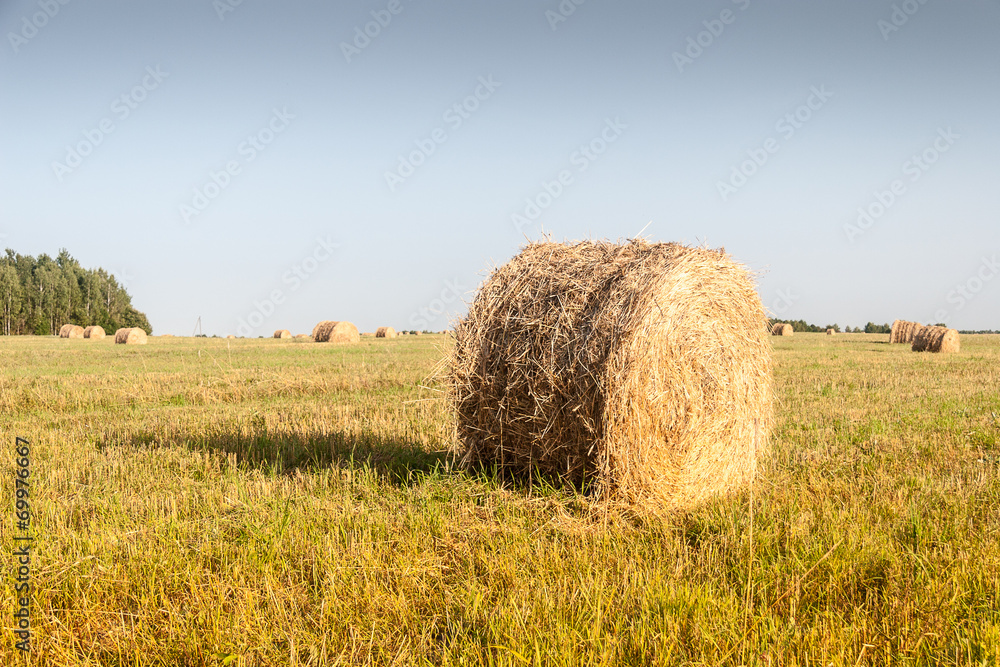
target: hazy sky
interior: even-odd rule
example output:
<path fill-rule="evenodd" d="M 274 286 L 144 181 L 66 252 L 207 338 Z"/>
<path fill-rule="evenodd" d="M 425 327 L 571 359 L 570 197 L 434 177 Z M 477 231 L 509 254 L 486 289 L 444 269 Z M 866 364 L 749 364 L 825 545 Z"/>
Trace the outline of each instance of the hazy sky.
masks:
<path fill-rule="evenodd" d="M 1000 2 L 886 1 L 790 2 L 754 0 L 667 3 L 597 0 L 282 2 L 223 0 L 150 1 L 15 0 L 0 3 L 0 242 L 22 254 L 56 253 L 64 246 L 86 267 L 105 267 L 117 274 L 158 333 L 190 334 L 199 315 L 208 334 L 268 335 L 279 327 L 307 333 L 319 319 L 350 320 L 368 332 L 379 325 L 438 330 L 469 300 L 488 269 L 546 230 L 557 239 L 634 237 L 719 246 L 760 274 L 761 299 L 778 317 L 854 326 L 897 318 L 945 322 L 957 328 L 1000 328 Z"/>

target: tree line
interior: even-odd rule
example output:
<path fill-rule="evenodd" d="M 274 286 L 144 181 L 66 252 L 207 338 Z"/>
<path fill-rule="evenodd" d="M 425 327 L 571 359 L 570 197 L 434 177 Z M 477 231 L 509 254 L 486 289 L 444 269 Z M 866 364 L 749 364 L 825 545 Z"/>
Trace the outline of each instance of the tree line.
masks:
<path fill-rule="evenodd" d="M 832 329 L 838 333 L 842 331 L 838 324 L 827 325 L 822 327 L 799 320 L 790 321 L 771 318 L 769 322 L 771 327 L 778 322 L 784 322 L 791 325 L 794 332 L 824 332 L 828 329 Z M 890 323 L 878 324 L 869 321 L 864 327 L 854 327 L 848 326 L 844 328 L 843 332 L 850 333 L 889 334 L 892 328 Z M 996 330 L 960 330 L 959 334 L 995 334 L 1000 332 Z M 944 323 L 936 323 L 932 326 L 948 326 Z"/>
<path fill-rule="evenodd" d="M 4 335 L 55 335 L 64 324 L 70 323 L 82 326 L 98 325 L 111 332 L 123 327 L 140 327 L 150 334 L 152 330 L 146 315 L 133 307 L 130 296 L 116 278 L 104 269 L 85 269 L 63 248 L 55 259 L 43 253 L 37 257 L 18 254 L 6 248 L 6 257 L 0 257 L 0 324 Z"/>

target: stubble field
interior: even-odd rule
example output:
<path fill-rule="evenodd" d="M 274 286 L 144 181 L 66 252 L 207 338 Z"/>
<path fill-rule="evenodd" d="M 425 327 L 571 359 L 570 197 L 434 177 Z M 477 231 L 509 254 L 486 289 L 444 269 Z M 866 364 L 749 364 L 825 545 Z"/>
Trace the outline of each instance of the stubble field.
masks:
<path fill-rule="evenodd" d="M 446 453 L 453 439 L 453 419 L 432 375 L 449 341 L 445 336 L 372 339 L 348 347 L 269 339 L 232 340 L 152 337 L 146 346 L 34 337 L 0 337 L 0 397 L 3 551 L 14 552 L 15 436 L 31 442 L 32 563 L 31 654 L 14 649 L 15 565 L 9 555 L 0 580 L 0 664 L 61 665 L 520 665 L 524 664 L 803 665 L 997 665 L 1000 653 L 1000 336 L 964 336 L 961 354 L 917 354 L 879 334 L 798 335 L 774 340 L 777 405 L 773 450 L 752 490 L 669 517 L 636 516 L 563 489 L 510 485 L 489 472 L 457 471 Z"/>

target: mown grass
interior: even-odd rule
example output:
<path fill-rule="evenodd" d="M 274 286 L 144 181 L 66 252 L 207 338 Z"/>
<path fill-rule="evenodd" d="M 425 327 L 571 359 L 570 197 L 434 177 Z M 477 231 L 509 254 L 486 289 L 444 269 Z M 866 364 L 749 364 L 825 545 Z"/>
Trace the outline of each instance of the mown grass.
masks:
<path fill-rule="evenodd" d="M 32 499 L 37 540 L 33 555 L 33 653 L 24 657 L 13 648 L 14 567 L 4 568 L 0 597 L 5 623 L 0 639 L 0 664 L 65 665 L 603 664 L 722 665 L 996 665 L 1000 657 L 1000 336 L 965 336 L 958 355 L 921 355 L 883 342 L 888 336 L 801 335 L 774 340 L 779 407 L 773 450 L 753 490 L 665 519 L 606 509 L 569 490 L 510 486 L 490 474 L 457 472 L 446 455 L 453 431 L 452 418 L 434 387 L 420 388 L 440 358 L 445 337 L 373 340 L 349 347 L 271 340 L 152 339 L 145 348 L 46 338 L 0 338 L 0 420 L 3 430 L 3 550 L 12 553 L 14 436 L 32 441 Z"/>

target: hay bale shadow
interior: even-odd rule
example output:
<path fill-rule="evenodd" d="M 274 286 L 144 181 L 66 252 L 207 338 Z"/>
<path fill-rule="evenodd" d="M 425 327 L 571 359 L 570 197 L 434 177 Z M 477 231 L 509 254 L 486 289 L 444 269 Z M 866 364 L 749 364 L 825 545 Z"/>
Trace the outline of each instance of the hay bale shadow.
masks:
<path fill-rule="evenodd" d="M 213 451 L 235 456 L 238 467 L 285 474 L 328 468 L 367 468 L 385 483 L 399 487 L 413 486 L 425 475 L 450 469 L 450 460 L 447 452 L 429 452 L 417 443 L 400 438 L 388 438 L 368 433 L 327 432 L 285 433 L 260 432 L 249 436 L 235 429 L 231 432 L 220 430 L 210 434 L 199 432 L 163 434 L 151 431 L 133 433 L 127 438 L 117 441 L 106 439 L 97 443 L 99 449 L 119 446 L 139 448 L 152 448 L 178 446 L 200 452 Z"/>

